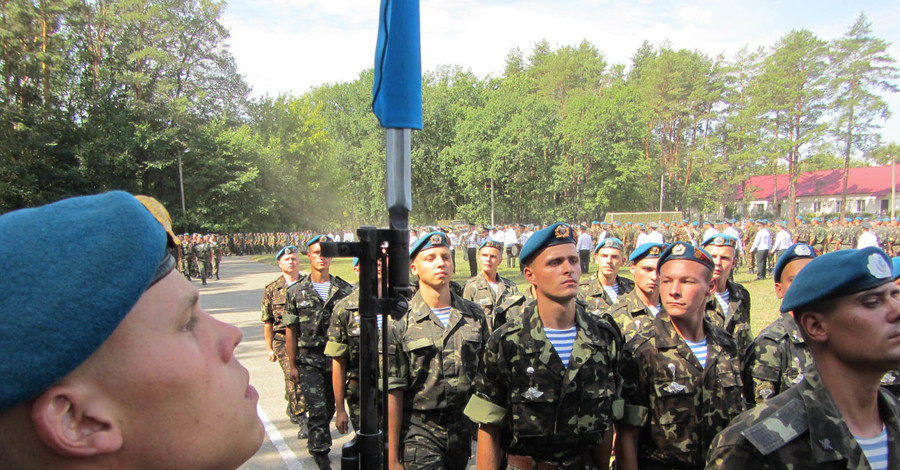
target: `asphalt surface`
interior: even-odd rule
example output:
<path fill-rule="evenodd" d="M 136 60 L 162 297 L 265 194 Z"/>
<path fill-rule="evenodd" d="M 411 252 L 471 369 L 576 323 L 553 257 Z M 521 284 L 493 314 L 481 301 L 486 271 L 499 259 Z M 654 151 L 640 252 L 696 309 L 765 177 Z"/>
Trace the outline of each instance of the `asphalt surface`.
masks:
<path fill-rule="evenodd" d="M 244 470 L 296 470 L 317 468 L 307 451 L 306 440 L 297 440 L 298 426 L 291 423 L 285 413 L 284 385 L 282 372 L 277 362 L 268 362 L 263 335 L 263 325 L 260 319 L 261 300 L 264 286 L 280 274 L 277 268 L 255 262 L 248 257 L 225 257 L 220 264 L 220 281 L 210 280 L 207 286 L 201 286 L 198 280 L 193 281 L 201 290 L 200 304 L 209 314 L 222 321 L 238 326 L 243 332 L 243 340 L 236 350 L 236 355 L 250 373 L 251 383 L 259 392 L 258 413 L 266 428 L 267 436 L 258 452 L 239 469 Z M 340 469 L 340 447 L 352 438 L 352 431 L 343 436 L 332 426 L 333 443 L 330 458 L 334 469 Z"/>

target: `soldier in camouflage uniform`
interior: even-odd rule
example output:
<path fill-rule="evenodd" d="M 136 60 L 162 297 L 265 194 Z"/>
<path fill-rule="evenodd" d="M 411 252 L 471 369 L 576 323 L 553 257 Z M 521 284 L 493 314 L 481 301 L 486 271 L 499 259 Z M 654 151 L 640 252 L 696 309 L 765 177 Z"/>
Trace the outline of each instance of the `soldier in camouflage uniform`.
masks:
<path fill-rule="evenodd" d="M 706 468 L 715 470 L 819 468 L 900 468 L 900 404 L 896 397 L 879 387 L 880 375 L 900 365 L 900 343 L 896 339 L 897 322 L 900 317 L 899 288 L 891 282 L 892 272 L 890 261 L 884 252 L 874 247 L 825 254 L 813 259 L 794 279 L 785 296 L 780 310 L 784 313 L 792 311 L 816 364 L 800 383 L 739 417 L 717 437 L 710 447 Z"/>
<path fill-rule="evenodd" d="M 706 452 L 713 437 L 744 409 L 740 372 L 740 361 L 736 345 L 729 334 L 711 322 L 705 315 L 706 295 L 716 287 L 713 278 L 714 265 L 709 253 L 679 241 L 662 252 L 658 265 L 661 298 L 664 309 L 649 323 L 643 326 L 625 345 L 622 370 L 624 385 L 625 413 L 617 428 L 616 449 L 617 470 L 702 468 Z"/>
<path fill-rule="evenodd" d="M 827 230 L 821 226 L 821 219 L 815 216 L 812 220 L 812 226 L 810 229 L 810 238 L 809 245 L 820 254 L 825 253 L 827 240 Z"/>
<path fill-rule="evenodd" d="M 666 246 L 661 244 L 649 243 L 638 247 L 632 254 L 630 258 L 630 271 L 634 277 L 635 289 L 631 292 L 620 297 L 617 303 L 608 309 L 608 314 L 617 324 L 626 340 L 630 339 L 643 325 L 651 321 L 659 312 L 660 308 L 658 284 L 658 275 L 656 268 L 659 256 Z"/>
<path fill-rule="evenodd" d="M 893 256 L 900 256 L 900 222 L 896 218 L 891 221 L 891 226 L 889 230 L 890 249 Z"/>
<path fill-rule="evenodd" d="M 505 452 L 507 468 L 523 469 L 544 468 L 581 469 L 596 461 L 600 468 L 608 468 L 613 420 L 622 413 L 618 395 L 617 365 L 621 346 L 617 329 L 605 320 L 588 314 L 576 300 L 580 266 L 571 227 L 565 224 L 555 224 L 536 233 L 523 248 L 520 258 L 526 280 L 536 288 L 537 300 L 528 304 L 522 316 L 512 320 L 491 336 L 484 353 L 484 363 L 475 385 L 475 392 L 464 412 L 479 425 L 477 468 L 495 469 L 503 467 Z M 551 332 L 561 332 L 566 338 L 561 341 Z M 562 346 L 570 340 L 570 349 Z"/>
<path fill-rule="evenodd" d="M 308 256 L 311 267 L 310 275 L 289 287 L 287 291 L 287 310 L 282 320 L 286 328 L 286 342 L 291 369 L 290 373 L 292 382 L 301 384 L 301 390 L 308 409 L 308 419 L 309 437 L 306 445 L 319 468 L 330 468 L 328 455 L 332 441 L 329 426 L 334 413 L 331 360 L 323 354 L 327 340 L 327 331 L 335 304 L 352 291 L 352 286 L 337 276 L 330 275 L 331 259 L 322 256 L 320 242 L 329 241 L 325 235 L 318 235 L 307 242 Z"/>
<path fill-rule="evenodd" d="M 201 242 L 194 245 L 193 250 L 194 255 L 197 265 L 200 277 L 203 285 L 207 285 L 207 279 L 209 278 L 212 264 L 212 252 L 208 236 L 204 235 L 201 240 Z"/>
<path fill-rule="evenodd" d="M 502 261 L 503 244 L 489 240 L 484 240 L 477 250 L 481 271 L 466 282 L 462 292 L 462 297 L 482 306 L 488 323 L 489 331 L 493 332 L 513 317 L 519 314 L 525 302 L 525 296 L 519 293 L 515 282 L 500 276 L 496 271 Z"/>
<path fill-rule="evenodd" d="M 716 282 L 716 289 L 709 297 L 707 304 L 707 315 L 713 323 L 722 328 L 732 336 L 737 344 L 739 353 L 743 353 L 753 340 L 750 325 L 750 319 L 751 301 L 749 292 L 741 284 L 730 280 L 736 254 L 736 247 L 738 239 L 726 234 L 718 234 L 704 241 L 702 246 L 712 256 L 715 263 L 714 278 Z"/>
<path fill-rule="evenodd" d="M 624 262 L 624 243 L 617 238 L 608 237 L 594 248 L 594 260 L 598 267 L 596 274 L 580 283 L 578 297 L 587 304 L 588 311 L 592 313 L 605 310 L 614 304 L 620 295 L 624 295 L 634 290 L 634 281 L 617 275 Z"/>
<path fill-rule="evenodd" d="M 743 245 L 745 248 L 745 252 L 751 247 L 759 229 L 756 223 L 751 220 L 747 225 L 746 229 L 743 234 Z M 748 253 L 749 263 L 748 273 L 755 273 L 756 267 L 756 257 L 752 253 Z"/>
<path fill-rule="evenodd" d="M 388 463 L 391 468 L 460 470 L 466 467 L 471 451 L 473 424 L 462 412 L 470 396 L 476 374 L 480 367 L 483 347 L 488 337 L 487 323 L 481 307 L 452 293 L 448 284 L 453 272 L 449 240 L 444 233 L 430 232 L 416 241 L 410 252 L 412 274 L 418 276 L 418 288 L 404 317 L 391 323 L 388 334 L 387 354 L 389 372 L 388 385 Z"/>
<path fill-rule="evenodd" d="M 811 232 L 810 227 L 806 224 L 801 216 L 797 215 L 795 218 L 795 225 L 794 229 L 792 233 L 792 243 L 801 243 L 809 245 L 811 244 Z"/>
<path fill-rule="evenodd" d="M 300 273 L 299 268 L 298 249 L 294 246 L 286 246 L 275 256 L 282 273 L 277 278 L 265 286 L 262 302 L 261 320 L 264 324 L 264 337 L 267 348 L 267 357 L 270 362 L 278 361 L 284 374 L 285 384 L 285 398 L 288 402 L 287 413 L 292 423 L 300 425 L 298 437 L 307 438 L 304 428 L 306 421 L 306 409 L 300 387 L 290 379 L 290 364 L 285 343 L 285 327 L 283 323 L 283 317 L 287 310 L 287 288 L 302 279 L 306 275 Z"/>
<path fill-rule="evenodd" d="M 219 243 L 216 235 L 211 235 L 210 240 L 210 247 L 212 260 L 211 265 L 211 274 L 214 275 L 216 280 L 219 280 L 219 268 L 221 260 L 223 256 L 224 250 L 224 244 Z"/>
<path fill-rule="evenodd" d="M 811 355 L 790 312 L 786 312 L 760 332 L 746 351 L 742 375 L 745 388 L 745 396 L 751 406 L 757 405 L 802 381 L 803 374 L 813 366 Z M 812 247 L 806 244 L 795 244 L 788 248 L 776 264 L 774 271 L 775 291 L 777 298 L 782 299 L 794 278 L 816 255 Z"/>

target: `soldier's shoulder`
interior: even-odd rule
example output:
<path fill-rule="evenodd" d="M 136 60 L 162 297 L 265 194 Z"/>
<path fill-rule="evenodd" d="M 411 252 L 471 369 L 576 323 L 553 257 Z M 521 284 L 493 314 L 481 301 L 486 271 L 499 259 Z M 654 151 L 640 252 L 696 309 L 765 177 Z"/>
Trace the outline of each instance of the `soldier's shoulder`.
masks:
<path fill-rule="evenodd" d="M 337 286 L 342 289 L 348 290 L 352 290 L 353 288 L 352 284 L 344 280 L 340 277 L 335 275 L 334 277 L 333 275 L 333 283 Z"/>
<path fill-rule="evenodd" d="M 279 275 L 279 276 L 274 279 L 270 282 L 265 285 L 265 289 L 268 290 L 274 289 L 274 288 L 279 282 L 279 281 L 283 279 L 283 277 Z"/>
<path fill-rule="evenodd" d="M 360 288 L 356 287 L 345 297 L 339 300 L 335 305 L 335 310 L 359 310 L 359 289 Z"/>
<path fill-rule="evenodd" d="M 474 302 L 464 298 L 454 292 L 451 298 L 451 305 L 462 313 L 481 318 L 484 319 L 483 308 Z"/>
<path fill-rule="evenodd" d="M 514 287 L 518 288 L 517 284 L 513 281 L 507 278 L 498 275 L 502 283 L 508 286 Z"/>
<path fill-rule="evenodd" d="M 782 322 L 780 317 L 772 322 L 761 331 L 754 342 L 754 343 L 765 340 L 777 342 L 787 337 L 788 333 L 787 329 Z"/>
<path fill-rule="evenodd" d="M 726 431 L 730 434 L 725 437 L 733 440 L 741 438 L 747 440 L 761 455 L 768 455 L 784 447 L 797 439 L 808 431 L 809 427 L 806 408 L 803 401 L 794 388 L 765 402 L 761 405 L 737 417 Z"/>

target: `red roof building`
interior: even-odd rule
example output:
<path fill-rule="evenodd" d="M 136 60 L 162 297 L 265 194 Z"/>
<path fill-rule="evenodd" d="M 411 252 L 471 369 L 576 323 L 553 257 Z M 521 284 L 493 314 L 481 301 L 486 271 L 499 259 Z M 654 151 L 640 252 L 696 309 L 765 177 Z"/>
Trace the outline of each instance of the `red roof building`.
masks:
<path fill-rule="evenodd" d="M 889 216 L 891 211 L 890 202 L 892 185 L 896 188 L 896 194 L 900 196 L 900 165 L 894 165 L 892 174 L 892 164 L 883 166 L 850 168 L 847 192 L 847 213 L 869 213 Z M 802 172 L 798 178 L 796 189 L 798 214 L 806 214 L 841 213 L 840 207 L 843 179 L 843 169 Z M 755 176 L 746 181 L 743 187 L 738 190 L 737 199 L 745 202 L 744 208 L 749 215 L 768 212 L 783 216 L 788 215 L 786 206 L 789 190 L 789 179 L 787 174 L 780 174 L 775 177 L 768 175 Z M 777 189 L 778 211 L 772 211 L 773 193 Z M 750 194 L 745 198 L 745 191 Z"/>

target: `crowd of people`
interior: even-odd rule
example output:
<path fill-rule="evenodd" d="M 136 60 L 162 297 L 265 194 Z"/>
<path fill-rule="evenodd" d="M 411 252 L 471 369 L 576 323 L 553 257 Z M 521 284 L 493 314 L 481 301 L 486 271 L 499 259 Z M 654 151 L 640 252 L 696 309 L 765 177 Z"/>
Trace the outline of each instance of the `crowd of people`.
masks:
<path fill-rule="evenodd" d="M 405 317 L 388 323 L 388 344 L 378 347 L 389 367 L 388 382 L 378 387 L 388 393 L 387 456 L 390 468 L 463 469 L 469 464 L 472 443 L 477 441 L 477 468 L 606 468 L 612 456 L 617 469 L 786 468 L 811 462 L 840 461 L 852 468 L 892 468 L 900 463 L 900 402 L 900 304 L 893 259 L 896 220 L 798 221 L 792 231 L 784 221 L 726 220 L 715 223 L 612 223 L 417 228 L 410 231 L 410 267 L 417 286 Z M 330 236 L 309 237 L 303 249 L 286 245 L 276 256 L 283 274 L 265 288 L 262 318 L 272 360 L 282 363 L 290 414 L 320 468 L 328 468 L 331 418 L 341 433 L 358 428 L 359 293 L 333 274 L 316 246 Z M 755 337 L 750 328 L 751 294 L 731 276 L 743 256 L 750 271 L 774 277 L 773 292 L 783 300 L 781 316 Z M 456 249 L 463 250 L 472 276 L 462 285 L 452 281 Z M 497 272 L 505 256 L 508 267 L 518 266 L 530 288 L 524 291 Z M 311 272 L 300 273 L 298 258 L 306 250 Z M 627 265 L 633 279 L 618 274 Z"/>

